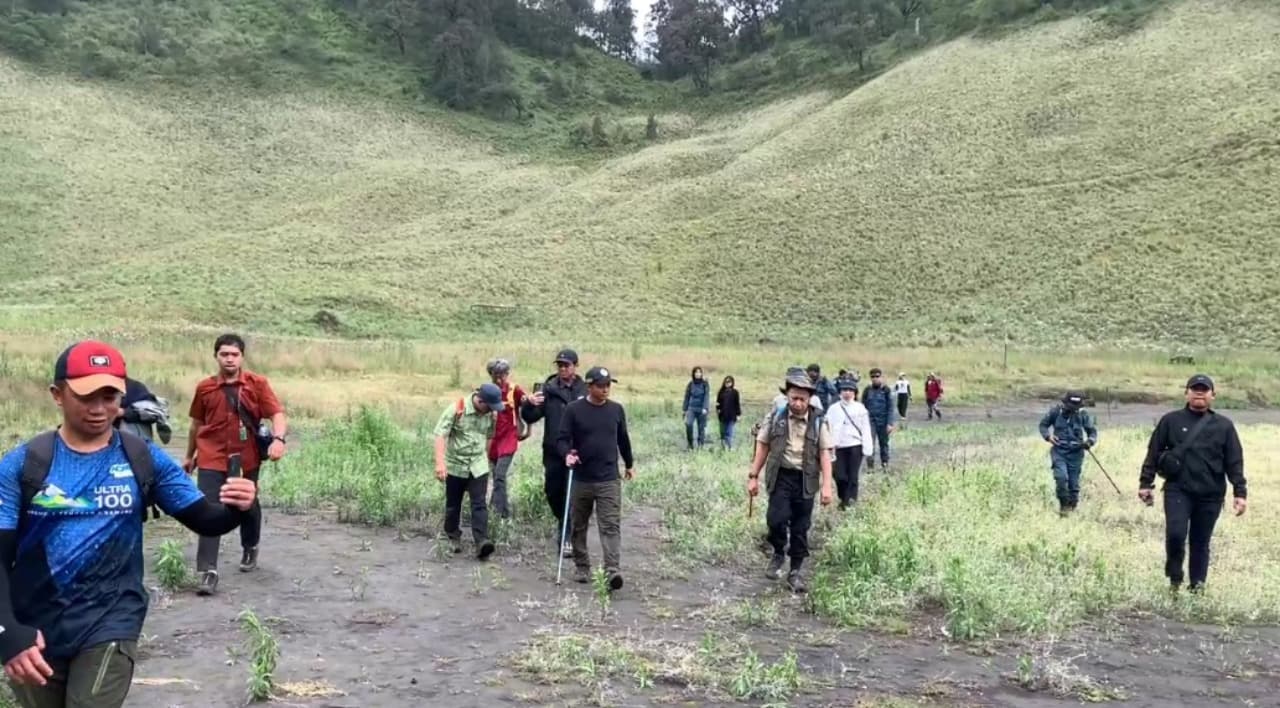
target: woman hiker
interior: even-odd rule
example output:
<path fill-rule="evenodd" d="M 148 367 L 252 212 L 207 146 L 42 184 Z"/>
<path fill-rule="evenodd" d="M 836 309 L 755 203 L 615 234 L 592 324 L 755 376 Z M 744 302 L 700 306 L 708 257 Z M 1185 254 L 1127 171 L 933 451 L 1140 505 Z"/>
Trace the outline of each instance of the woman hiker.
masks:
<path fill-rule="evenodd" d="M 742 414 L 740 395 L 735 384 L 735 379 L 731 376 L 726 376 L 717 394 L 716 406 L 720 429 L 720 437 L 723 449 L 731 450 L 733 446 L 735 427 Z"/>
<path fill-rule="evenodd" d="M 686 435 L 689 450 L 695 450 L 695 424 L 697 448 L 701 448 L 705 443 L 706 424 L 710 405 L 710 392 L 709 383 L 705 380 L 702 367 L 694 367 L 691 373 L 691 379 L 686 388 L 682 409 L 685 421 Z"/>

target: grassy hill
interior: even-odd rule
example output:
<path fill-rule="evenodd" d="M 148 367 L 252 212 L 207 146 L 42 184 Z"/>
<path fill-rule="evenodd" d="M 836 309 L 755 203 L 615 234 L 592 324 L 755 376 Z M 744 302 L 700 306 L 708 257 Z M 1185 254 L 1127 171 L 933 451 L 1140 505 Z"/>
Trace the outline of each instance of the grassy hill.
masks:
<path fill-rule="evenodd" d="M 849 93 L 816 92 L 710 118 L 670 109 L 659 116 L 661 143 L 595 161 L 565 161 L 457 114 L 302 83 L 289 90 L 97 82 L 35 71 L 12 59 L 0 62 L 0 327 L 11 330 L 123 320 L 223 322 L 289 332 L 315 332 L 317 310 L 336 313 L 341 333 L 358 336 L 537 330 L 625 337 L 776 338 L 785 333 L 927 344 L 1010 338 L 1023 343 L 1106 342 L 1132 344 L 1195 337 L 1230 346 L 1280 344 L 1274 255 L 1280 240 L 1280 10 L 1261 2 L 1189 0 L 1127 35 L 1084 17 L 1036 26 L 998 39 L 963 39 L 929 51 Z M 643 134 L 646 111 L 618 109 L 609 122 Z M 473 307 L 518 304 L 514 310 Z"/>

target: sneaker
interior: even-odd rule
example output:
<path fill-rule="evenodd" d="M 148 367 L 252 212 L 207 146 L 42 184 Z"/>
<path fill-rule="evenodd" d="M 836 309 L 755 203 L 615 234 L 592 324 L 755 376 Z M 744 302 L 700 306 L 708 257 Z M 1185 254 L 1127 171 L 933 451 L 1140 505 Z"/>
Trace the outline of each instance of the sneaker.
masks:
<path fill-rule="evenodd" d="M 480 560 L 487 560 L 494 551 L 496 546 L 490 541 L 484 541 L 480 546 L 477 552 L 477 558 Z"/>
<path fill-rule="evenodd" d="M 1188 593 L 1195 595 L 1202 595 L 1204 592 L 1204 585 L 1201 583 L 1191 583 L 1188 587 Z"/>
<path fill-rule="evenodd" d="M 572 558 L 574 554 L 573 547 L 571 542 L 566 541 L 561 548 L 562 557 L 567 558 Z"/>
<path fill-rule="evenodd" d="M 787 577 L 787 585 L 793 592 L 798 594 L 807 592 L 807 587 L 802 578 L 799 570 L 791 570 Z"/>
<path fill-rule="evenodd" d="M 783 567 L 786 559 L 783 555 L 775 554 L 772 557 L 766 573 L 766 577 L 777 580 L 784 577 Z"/>
<path fill-rule="evenodd" d="M 615 591 L 620 590 L 623 586 L 623 577 L 619 572 L 615 571 L 608 577 L 608 584 L 610 591 Z"/>
<path fill-rule="evenodd" d="M 591 573 L 590 568 L 576 567 L 574 572 L 573 579 L 576 582 L 580 584 L 586 584 L 591 582 Z"/>
<path fill-rule="evenodd" d="M 218 582 L 218 574 L 216 570 L 211 570 L 202 572 L 197 589 L 197 594 L 201 596 L 209 596 L 214 594 L 216 590 Z"/>
<path fill-rule="evenodd" d="M 255 546 L 254 548 L 246 548 L 243 550 L 242 559 L 240 563 L 239 570 L 246 573 L 256 570 L 258 566 L 258 550 Z"/>
<path fill-rule="evenodd" d="M 460 538 L 456 539 L 451 538 L 449 541 L 451 548 L 452 554 L 460 554 L 463 550 L 461 540 Z"/>

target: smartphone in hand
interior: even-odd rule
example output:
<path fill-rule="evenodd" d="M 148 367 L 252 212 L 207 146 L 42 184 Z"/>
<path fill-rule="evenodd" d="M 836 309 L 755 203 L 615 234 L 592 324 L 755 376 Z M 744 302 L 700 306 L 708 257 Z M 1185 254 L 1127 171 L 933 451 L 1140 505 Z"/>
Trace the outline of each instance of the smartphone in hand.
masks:
<path fill-rule="evenodd" d="M 228 455 L 227 472 L 227 477 L 228 479 L 241 477 L 241 455 L 238 453 Z"/>

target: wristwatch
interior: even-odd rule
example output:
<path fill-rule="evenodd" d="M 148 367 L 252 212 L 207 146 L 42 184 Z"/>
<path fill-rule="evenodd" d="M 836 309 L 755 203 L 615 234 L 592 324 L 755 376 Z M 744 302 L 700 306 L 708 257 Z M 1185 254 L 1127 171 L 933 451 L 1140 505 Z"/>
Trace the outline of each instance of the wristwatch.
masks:
<path fill-rule="evenodd" d="M 285 437 L 281 436 L 273 436 L 273 440 L 276 440 L 281 442 L 282 443 L 287 444 L 287 441 Z"/>

